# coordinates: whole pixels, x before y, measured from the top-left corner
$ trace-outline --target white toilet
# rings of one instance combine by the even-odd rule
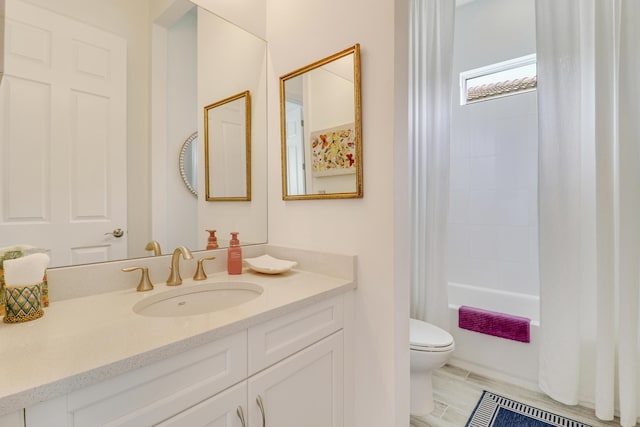
[[[426,322],[414,319],[410,319],[410,410],[411,414],[421,416],[426,415],[433,411],[434,407],[432,388],[432,371],[443,366],[452,355],[454,348],[454,341],[452,336],[444,330]]]

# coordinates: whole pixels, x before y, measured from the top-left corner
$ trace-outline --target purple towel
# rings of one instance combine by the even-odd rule
[[[481,309],[467,306],[460,306],[459,311],[459,319],[458,324],[459,328],[517,341],[528,343],[530,342],[530,319]]]

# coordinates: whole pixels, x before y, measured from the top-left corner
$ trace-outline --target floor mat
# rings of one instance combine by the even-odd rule
[[[519,402],[504,397],[484,390],[483,393],[476,407],[468,421],[465,427],[510,427],[514,426],[529,427],[592,427],[592,426]]]

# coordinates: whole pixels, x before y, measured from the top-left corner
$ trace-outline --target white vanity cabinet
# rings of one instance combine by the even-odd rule
[[[163,427],[260,427],[264,426],[297,427],[343,427],[343,351],[342,332],[340,331],[240,383],[157,425]]]
[[[249,427],[263,427],[263,411],[267,426],[290,427],[343,427],[343,344],[344,307],[342,297],[325,301],[249,329],[249,341],[248,368],[250,377],[248,383]]]
[[[26,427],[145,426],[167,426],[260,427],[264,425],[282,427],[343,427],[343,390],[344,386],[343,347],[343,296],[337,296],[280,316],[175,356],[26,409]]]
[[[24,411],[20,410],[6,415],[0,416],[0,427],[24,427]]]

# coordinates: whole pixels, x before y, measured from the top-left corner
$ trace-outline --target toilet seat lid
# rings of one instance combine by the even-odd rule
[[[438,348],[451,346],[454,341],[452,336],[446,331],[436,326],[426,322],[415,319],[410,319],[410,347],[427,348]]]

